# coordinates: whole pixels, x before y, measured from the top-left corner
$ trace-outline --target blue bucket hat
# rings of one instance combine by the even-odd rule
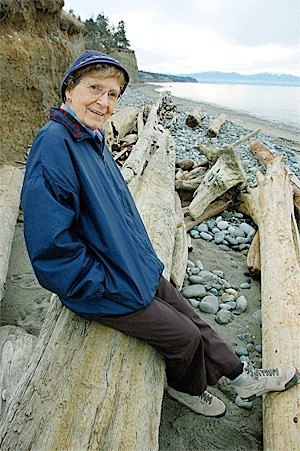
[[[129,82],[129,75],[126,69],[122,66],[120,62],[113,58],[99,51],[93,50],[85,50],[72,64],[66,72],[64,76],[63,81],[61,87],[61,92],[62,100],[65,101],[65,97],[66,81],[71,74],[76,71],[85,67],[95,64],[103,63],[114,66],[120,70],[124,73],[126,83],[121,92],[122,95],[125,89]]]

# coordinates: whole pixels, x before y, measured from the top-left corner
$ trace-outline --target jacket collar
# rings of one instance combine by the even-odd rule
[[[73,116],[64,109],[56,107],[52,107],[50,110],[50,120],[61,124],[65,126],[74,138],[78,141],[80,141],[84,139],[93,138],[92,134],[88,132],[84,126]],[[94,138],[98,138],[100,141],[102,140],[96,132]],[[104,137],[104,132],[100,131],[103,141]]]

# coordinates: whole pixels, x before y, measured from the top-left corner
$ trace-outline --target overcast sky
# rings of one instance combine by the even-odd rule
[[[154,72],[176,74],[184,74],[208,71],[236,72],[246,74],[265,72],[291,74],[300,76],[300,0],[65,0],[64,10],[71,10],[83,20],[92,17],[96,18],[99,12],[109,18],[109,24],[117,26],[120,19],[125,22],[127,38],[130,42],[130,46],[135,52],[139,69]]]

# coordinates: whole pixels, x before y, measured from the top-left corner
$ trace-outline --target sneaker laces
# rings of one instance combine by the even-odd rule
[[[250,362],[246,368],[245,369],[245,370],[249,376],[253,378],[256,381],[258,381],[260,377],[270,377],[279,376],[279,370],[278,368],[274,368],[260,369],[254,367],[254,363]]]
[[[200,395],[199,396],[199,397],[202,401],[203,402],[208,405],[211,405],[213,400],[213,396],[209,393],[206,391],[204,392]]]

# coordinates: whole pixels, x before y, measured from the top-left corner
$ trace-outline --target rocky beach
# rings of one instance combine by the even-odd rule
[[[255,232],[255,224],[242,214],[233,210],[227,211],[202,223],[190,231],[192,247],[189,257],[183,293],[198,314],[212,326],[242,360],[252,361],[260,368],[262,356],[261,335],[261,313],[260,280],[252,278],[247,269],[246,259],[247,251]],[[208,418],[196,415],[165,396],[163,404],[159,441],[161,451],[226,450],[230,451],[239,450],[249,451],[262,450],[262,405],[260,399],[250,403],[244,403],[236,396],[228,381],[224,377],[216,386],[208,389],[214,394],[221,398],[228,408],[224,418]],[[216,138],[210,140],[215,147],[222,147],[236,141],[259,127],[263,128],[258,137],[274,154],[283,152],[287,166],[300,178],[300,160],[299,129],[281,124],[264,121],[248,115],[207,104],[200,104],[204,117],[199,126],[192,129],[185,124],[185,118],[198,103],[183,99],[173,98],[177,113],[177,121],[170,130],[175,141],[178,160],[191,159],[198,164],[203,157],[194,147],[200,144],[207,145],[208,139],[205,134],[208,124],[223,111],[227,114],[227,120]],[[32,271],[23,240],[22,222],[17,222],[7,280],[7,290],[2,304],[1,319],[1,326],[6,326],[9,335],[9,326],[18,326],[34,336],[38,335],[48,308],[51,294],[40,287]],[[153,104],[159,96],[154,85],[131,85],[126,92],[120,106],[141,106],[145,104]],[[251,153],[248,141],[237,148],[247,174],[249,184],[255,183],[255,171],[264,169]]]

